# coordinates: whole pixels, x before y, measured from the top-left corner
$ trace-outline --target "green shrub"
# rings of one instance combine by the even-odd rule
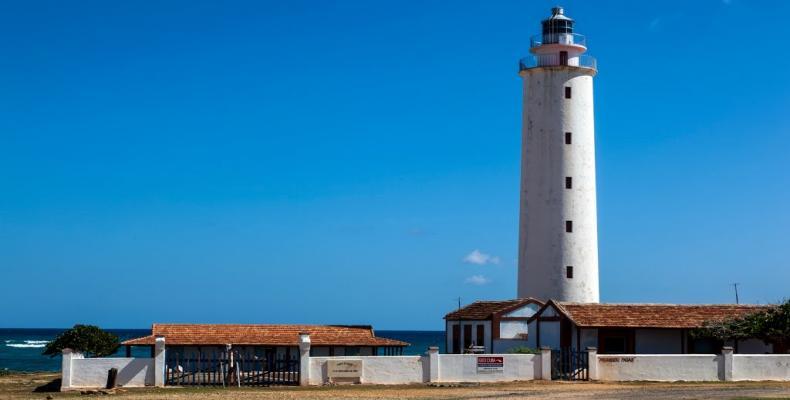
[[[540,354],[540,350],[524,346],[519,346],[512,348],[508,349],[507,353],[516,354]]]
[[[62,349],[69,348],[77,352],[81,352],[87,357],[104,357],[114,354],[120,346],[120,339],[115,335],[105,331],[96,326],[79,324],[60,334],[52,341],[47,344],[42,354],[53,357],[62,353]]]
[[[714,338],[723,341],[756,338],[775,345],[779,349],[787,349],[790,345],[790,300],[786,300],[781,304],[749,314],[723,321],[713,321],[707,322],[700,328],[691,331],[691,336],[699,338]]]

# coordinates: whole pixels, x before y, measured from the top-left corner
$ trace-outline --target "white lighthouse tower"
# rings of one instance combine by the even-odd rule
[[[520,61],[520,75],[523,79],[523,112],[518,275],[518,296],[579,302],[599,302],[599,290],[593,99],[593,78],[597,70],[595,59],[584,54],[587,50],[585,37],[573,32],[574,21],[566,16],[561,7],[552,8],[552,16],[542,22],[542,34],[531,38],[531,56]]]

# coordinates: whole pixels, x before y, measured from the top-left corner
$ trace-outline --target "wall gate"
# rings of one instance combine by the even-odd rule
[[[551,352],[551,374],[552,380],[568,380],[572,381],[581,380],[589,380],[589,359],[587,351],[578,351],[571,348],[558,349]]]
[[[165,372],[166,376],[165,385],[193,386],[256,386],[299,385],[300,361],[298,356],[288,357],[271,353],[260,355],[232,351],[230,352],[217,352],[207,353],[201,352],[184,355],[176,352],[166,358]]]

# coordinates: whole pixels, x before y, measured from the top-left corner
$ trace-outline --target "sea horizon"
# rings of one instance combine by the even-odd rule
[[[0,328],[0,371],[32,372],[59,371],[61,367],[60,356],[49,357],[41,354],[46,344],[68,328]],[[400,340],[410,343],[408,347],[404,348],[403,355],[419,355],[424,353],[429,346],[438,346],[441,352],[445,352],[444,331],[424,330],[375,330],[376,336]],[[105,330],[119,336],[121,341],[150,334],[151,330],[150,328],[130,328],[126,329],[106,328]],[[132,348],[132,357],[150,357],[149,352],[144,348]],[[123,345],[112,357],[125,357],[125,350]]]

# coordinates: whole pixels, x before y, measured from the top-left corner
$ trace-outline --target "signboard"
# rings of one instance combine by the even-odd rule
[[[500,356],[490,357],[492,356],[484,356],[480,357],[477,357],[477,373],[481,374],[500,373],[504,373],[504,357]]]
[[[340,360],[327,360],[327,374],[329,378],[361,378],[362,370],[362,360],[349,360],[344,359]]]

